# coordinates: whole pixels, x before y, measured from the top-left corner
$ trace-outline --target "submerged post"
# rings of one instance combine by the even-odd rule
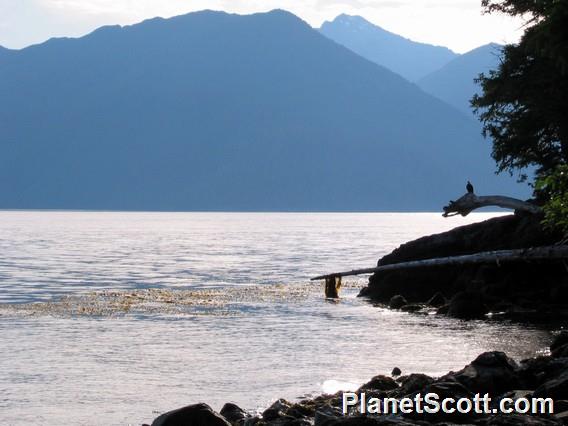
[[[335,299],[339,298],[339,292],[341,285],[342,280],[341,276],[330,276],[325,278],[325,294],[327,298],[335,298]]]

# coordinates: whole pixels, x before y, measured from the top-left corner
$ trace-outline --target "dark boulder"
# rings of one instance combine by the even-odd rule
[[[429,306],[438,308],[446,304],[448,302],[447,301],[443,294],[439,292],[438,292],[432,296],[428,301],[426,304]]]
[[[249,414],[235,404],[231,403],[225,403],[220,412],[221,415],[232,424],[234,425],[243,423],[245,419],[251,417]]]
[[[496,395],[516,389],[522,388],[517,372],[517,364],[503,352],[487,352],[477,357],[472,363],[456,373],[451,373],[443,377],[453,379],[460,383],[473,393]]]
[[[399,295],[395,295],[390,299],[389,304],[389,308],[392,309],[399,309],[403,306],[407,305],[408,303],[406,299],[403,296]]]
[[[451,299],[447,313],[448,316],[460,319],[476,319],[483,318],[488,311],[487,307],[483,302],[480,294],[475,293],[459,292]]]
[[[266,421],[274,420],[280,417],[286,416],[285,412],[290,408],[291,404],[287,401],[283,399],[280,399],[276,401],[268,408],[262,413],[262,418]]]
[[[551,353],[552,352],[553,352],[557,349],[567,344],[568,344],[568,331],[563,331],[561,332],[555,336],[550,346]]]
[[[518,374],[526,388],[535,389],[547,382],[568,373],[568,358],[555,358],[548,356],[539,357],[521,361],[521,365],[518,371]]]
[[[401,385],[399,391],[396,393],[401,396],[402,396],[417,392],[423,390],[434,382],[433,378],[424,374],[410,374],[401,381]]]
[[[534,393],[534,397],[542,397],[546,398],[549,397],[554,399],[563,400],[568,399],[568,372],[564,372],[564,373],[557,377],[547,381],[537,388]]]
[[[463,398],[473,399],[473,394],[461,384],[455,381],[445,381],[441,381],[432,383],[421,390],[412,394],[408,395],[408,397],[412,398],[418,393],[420,393],[424,395],[428,393],[434,393],[438,395],[440,400],[447,398],[452,398],[456,400]],[[431,423],[444,422],[446,421],[451,422],[465,423],[467,421],[471,420],[476,416],[472,413],[465,414],[457,412],[451,413],[446,413],[442,411],[436,413],[428,414],[415,412],[402,415],[406,418],[416,420],[425,420]]]
[[[219,414],[215,412],[207,404],[202,403],[198,404],[194,404],[162,414],[153,421],[151,426],[232,426],[229,422]]]
[[[335,422],[335,421],[343,416],[342,411],[336,407],[332,407],[328,405],[324,405],[315,412],[314,417],[314,426],[321,426],[327,424],[331,424]]]
[[[384,391],[390,391],[399,387],[395,380],[391,377],[386,376],[382,375],[379,375],[372,378],[371,380],[360,387],[359,392],[367,390]]]
[[[308,420],[304,419],[304,415],[314,415],[308,411],[313,411],[299,404],[292,404],[284,399],[280,399],[276,401],[267,409],[261,414],[264,421],[274,425],[299,426],[311,424]]]
[[[436,312],[437,315],[447,315],[449,310],[450,305],[448,304],[446,304],[439,307]]]
[[[557,347],[553,350],[551,352],[552,357],[557,358],[567,358],[568,356],[568,343],[564,345],[559,347]]]

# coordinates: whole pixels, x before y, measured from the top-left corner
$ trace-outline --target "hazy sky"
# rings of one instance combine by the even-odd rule
[[[81,36],[102,25],[135,23],[156,16],[168,17],[202,9],[221,10],[243,14],[270,10],[277,8],[289,10],[304,19],[313,26],[320,26],[324,20],[329,20],[341,13],[360,15],[388,30],[414,40],[446,46],[457,52],[462,53],[489,42],[502,43],[516,41],[521,33],[522,22],[498,15],[481,15],[480,0],[0,0],[0,45],[11,48],[19,48],[44,41],[53,36]]]

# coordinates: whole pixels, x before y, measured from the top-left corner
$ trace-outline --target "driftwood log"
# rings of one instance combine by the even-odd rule
[[[480,208],[490,206],[495,206],[503,208],[517,210],[535,214],[541,213],[542,209],[535,205],[524,201],[509,197],[503,196],[496,196],[492,195],[488,196],[478,196],[472,192],[468,192],[457,200],[456,201],[450,200],[449,205],[443,208],[444,211],[443,216],[448,217],[457,215],[466,216],[474,210]]]
[[[550,260],[562,261],[568,259],[568,245],[557,245],[524,249],[505,250],[482,252],[474,254],[403,262],[379,266],[371,268],[358,269],[345,272],[341,272],[318,276],[310,279],[313,280],[327,280],[330,278],[350,276],[365,274],[371,274],[376,272],[403,269],[438,266],[478,264],[485,263],[494,263],[498,264],[507,262],[524,261],[528,262],[533,261],[552,261]]]

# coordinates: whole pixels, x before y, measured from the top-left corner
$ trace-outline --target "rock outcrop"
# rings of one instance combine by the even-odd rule
[[[213,411],[207,404],[201,403],[197,404],[191,405],[162,414],[152,422],[151,426],[180,426],[184,425],[201,426],[232,426],[223,416]]]
[[[403,299],[407,305],[419,303],[425,306],[438,306],[439,312],[458,318],[482,318],[487,312],[505,313],[514,319],[542,319],[554,317],[564,318],[568,316],[567,302],[568,288],[568,268],[561,262],[525,262],[452,266],[441,266],[385,271],[378,272],[370,277],[368,286],[362,290],[360,295],[387,304],[392,308],[407,310],[401,303]],[[490,219],[486,221],[456,228],[450,231],[421,238],[404,244],[379,260],[378,266],[423,259],[464,255],[487,251],[528,248],[555,244],[561,239],[560,235],[543,229],[540,215],[515,214]],[[446,298],[449,302],[444,304]]]

